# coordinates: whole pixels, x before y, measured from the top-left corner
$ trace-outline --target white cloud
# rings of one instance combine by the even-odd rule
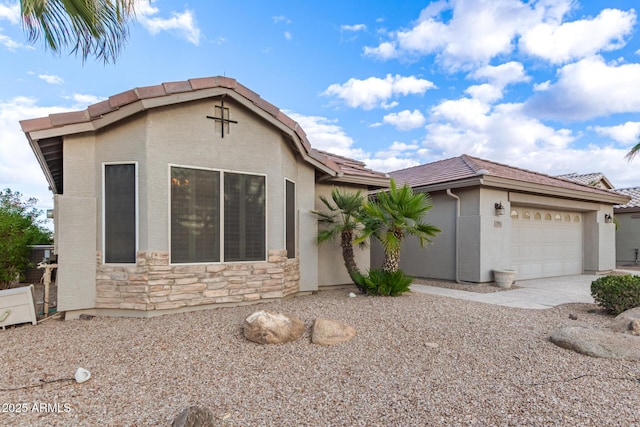
[[[575,63],[566,65],[558,71],[558,81],[544,90],[535,94],[527,103],[526,108],[529,113],[539,117],[550,118],[562,120],[583,120],[618,113],[633,113],[640,112],[640,91],[636,90],[640,75],[640,63],[618,65],[608,64],[598,56],[583,59]]]
[[[344,156],[354,158],[360,158],[364,156],[363,150],[352,148],[354,141],[351,137],[347,135],[343,128],[337,124],[337,120],[334,120],[318,116],[307,116],[285,110],[285,113],[299,124],[306,134],[309,141],[314,148]]]
[[[335,96],[343,100],[348,107],[356,108],[360,107],[366,110],[368,110],[378,107],[388,108],[397,104],[395,103],[389,104],[388,101],[393,97],[400,95],[405,96],[411,94],[418,95],[422,95],[429,89],[435,88],[435,86],[431,81],[423,79],[419,79],[413,76],[405,77],[398,75],[393,76],[389,74],[383,79],[373,77],[363,80],[353,78],[342,84],[333,84],[329,86],[323,94],[329,96]]]
[[[638,142],[640,134],[640,122],[628,121],[622,124],[614,126],[594,126],[593,129],[597,134],[611,138],[616,141],[630,146],[634,145]]]
[[[159,13],[159,9],[153,6],[154,0],[139,0],[136,8],[138,21],[153,35],[155,35],[162,31],[168,31],[174,33],[195,45],[199,45],[201,37],[201,31],[196,22],[195,17],[193,12],[189,10],[178,12],[173,11],[170,18],[161,18],[153,16]]]
[[[469,86],[464,92],[468,94],[473,98],[483,103],[490,104],[502,98],[503,96],[503,92],[502,88],[497,86],[486,83],[485,84]]]
[[[383,122],[395,126],[398,130],[402,131],[406,131],[418,128],[425,124],[426,119],[422,113],[418,110],[408,111],[410,110],[405,110],[398,113],[391,113],[383,117]]]
[[[514,48],[514,39],[520,32],[542,21],[558,14],[558,8],[546,7],[545,2],[530,4],[515,0],[452,0],[448,2],[439,2],[427,6],[412,27],[391,33],[391,40],[383,42],[376,47],[365,47],[365,54],[385,60],[398,57],[418,57],[435,53],[438,60],[447,68],[458,68],[486,64],[497,55],[511,53]],[[561,0],[555,3],[567,4],[572,0]]]
[[[552,23],[540,23],[528,31],[520,38],[519,47],[523,52],[543,58],[553,63],[561,63],[590,56],[602,51],[609,51],[618,49],[625,45],[625,38],[631,34],[636,20],[636,14],[634,10],[624,11],[613,9],[603,9],[598,16],[592,19],[585,19],[564,23],[560,25]]]
[[[367,28],[365,24],[356,24],[354,25],[341,25],[340,29],[342,30],[340,31],[355,32],[366,31]]]
[[[549,80],[546,81],[541,83],[537,83],[533,85],[533,90],[537,92],[538,91],[545,91],[549,89],[551,85],[551,81]]]
[[[557,63],[583,58],[600,52],[614,50],[624,46],[626,37],[630,35],[636,20],[635,10],[625,11],[614,9],[605,9],[595,18],[563,22],[569,12],[579,4],[573,0],[548,0],[532,1],[510,0],[451,0],[431,3],[421,13],[418,19],[408,27],[388,33],[388,39],[382,41],[376,46],[366,46],[363,54],[383,60],[398,58],[416,59],[428,55],[435,55],[438,62],[448,69],[468,69],[489,64],[494,58],[511,53],[518,47],[523,52]]]
[[[273,16],[272,19],[272,20],[274,23],[278,23],[282,22],[286,24],[290,24],[291,22],[292,21],[285,16],[281,15],[277,16]]]
[[[8,100],[0,100],[0,189],[9,188],[19,192],[28,197],[36,197],[40,202],[38,206],[41,209],[52,207],[52,195],[48,190],[47,182],[39,165],[20,126],[19,121],[26,119],[46,116],[53,113],[59,113],[72,110],[71,108],[59,106],[46,107],[38,105],[37,100],[33,98],[23,97],[16,97]]]
[[[9,21],[12,24],[20,24],[20,19],[21,13],[20,2],[16,1],[16,2],[12,4],[0,3],[0,20],[4,19]]]
[[[0,34],[0,45],[6,48],[9,52],[14,52],[19,49],[26,49],[33,50],[33,47],[16,41],[4,34]]]
[[[292,33],[289,31],[285,31],[284,36],[286,40],[291,40],[293,37]]]
[[[64,81],[61,77],[54,75],[45,74],[41,74],[37,77],[42,80],[43,80],[49,84],[60,84],[64,83]]]
[[[476,70],[468,76],[478,80],[486,80],[493,84],[503,88],[510,84],[528,82],[531,78],[527,76],[524,70],[524,66],[519,62],[513,61],[496,66],[486,65]]]
[[[403,169],[410,167],[419,165],[420,163],[414,159],[408,158],[400,158],[393,156],[389,157],[385,157],[381,155],[380,157],[366,158],[358,159],[365,163],[368,168],[378,171],[384,172],[388,172]]]

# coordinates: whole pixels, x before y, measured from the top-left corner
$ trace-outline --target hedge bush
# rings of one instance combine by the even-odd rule
[[[368,270],[368,274],[365,276],[359,273],[353,278],[359,288],[364,290],[364,292],[370,295],[381,296],[397,296],[409,291],[411,283],[413,282],[413,277],[406,275],[401,269],[394,272],[387,272],[380,269]]]
[[[640,306],[640,276],[627,275],[621,276],[604,276],[592,282],[591,287],[591,294],[598,305],[606,309],[609,313],[617,315],[629,309]]]

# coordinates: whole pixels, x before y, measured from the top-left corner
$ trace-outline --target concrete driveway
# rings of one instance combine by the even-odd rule
[[[602,276],[594,275],[576,275],[550,278],[516,281],[517,288],[504,291],[489,293],[477,293],[418,284],[412,284],[411,291],[439,295],[467,300],[512,307],[534,309],[547,309],[561,304],[572,303],[594,303],[590,290],[591,282]]]

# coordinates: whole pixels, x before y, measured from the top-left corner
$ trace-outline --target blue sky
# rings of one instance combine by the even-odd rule
[[[222,74],[234,78],[280,108],[301,124],[314,147],[365,161],[371,168],[389,171],[465,154],[549,174],[603,172],[617,188],[640,186],[640,159],[630,163],[623,158],[640,132],[640,41],[638,17],[634,1],[511,0],[389,1],[210,1],[204,2],[140,1],[126,48],[115,65],[49,53],[41,43],[29,46],[19,20],[19,1],[0,0],[0,187],[39,198],[42,209],[53,206],[47,185],[17,121],[82,108],[110,96],[136,87]]]

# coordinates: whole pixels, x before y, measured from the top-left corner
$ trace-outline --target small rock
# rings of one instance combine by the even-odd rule
[[[574,314],[569,314],[569,318],[572,320],[577,320],[578,318],[578,316]]]
[[[633,336],[625,334],[616,333],[608,329],[604,329],[584,327],[567,327],[554,331],[550,337],[551,342],[563,348],[575,351],[579,353],[595,357],[604,358],[632,360],[640,360],[640,337]]]
[[[295,317],[289,317],[283,314],[264,311],[257,311],[245,319],[243,328],[244,336],[251,341],[262,344],[276,344],[294,341],[301,337],[304,333],[306,329],[305,324]]]
[[[614,332],[628,334],[636,336],[640,336],[640,307],[638,307],[627,310],[616,317],[612,323],[610,327]]]
[[[314,323],[311,340],[314,344],[323,345],[333,345],[349,341],[357,335],[356,330],[351,326],[341,321],[324,318],[317,318]]]
[[[352,292],[347,295],[351,298],[355,298],[356,296],[356,294]]]
[[[95,316],[94,315],[84,314],[80,314],[79,317],[80,320],[91,320],[95,318]]]
[[[215,418],[213,414],[208,408],[193,406],[183,410],[174,420],[171,427],[214,427],[220,424],[215,422]]]
[[[425,343],[425,346],[431,348],[439,348],[439,344],[438,343],[428,342],[430,343]]]

